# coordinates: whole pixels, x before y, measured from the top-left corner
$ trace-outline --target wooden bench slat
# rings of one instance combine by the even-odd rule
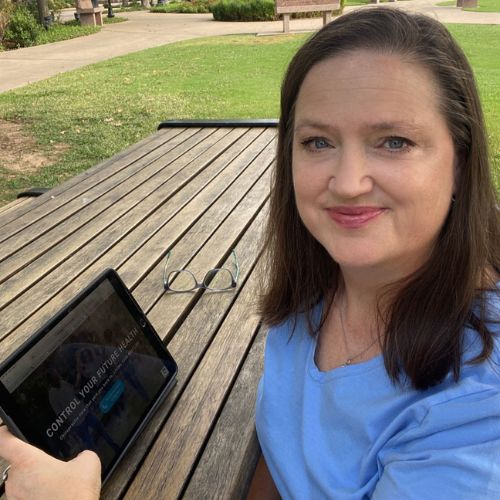
[[[9,280],[0,285],[0,305],[4,312],[0,319],[0,324],[6,327],[9,321],[16,318],[21,322],[23,315],[28,317],[31,311],[35,311],[50,297],[49,289],[58,290],[73,281],[71,277],[80,274],[103,256],[106,262],[100,261],[101,268],[110,267],[118,268],[123,261],[150,238],[150,233],[154,234],[175,215],[175,211],[191,200],[192,195],[195,195],[214,180],[226,164],[225,155],[228,160],[234,157],[235,151],[229,147],[223,154],[219,155],[220,151],[216,149],[216,160],[210,155],[198,157],[199,162],[192,164],[193,172],[189,169],[180,169],[171,184],[176,187],[167,194],[159,191],[153,196],[145,196],[145,203],[126,213],[124,217],[106,228],[106,232],[101,232],[89,242],[83,234],[77,252],[67,252],[69,258],[57,266],[58,275],[54,278],[47,272],[42,279],[21,296],[16,287],[18,283],[23,284],[27,281],[23,276],[34,277],[31,266],[39,270],[44,269],[43,261],[52,268],[61,261],[56,258],[48,251],[41,259],[19,272]],[[252,140],[259,132],[252,129],[248,134],[248,140],[241,140],[238,144],[238,148]],[[176,192],[182,176],[187,177],[186,189]],[[16,302],[16,311],[10,312],[8,304],[15,297],[19,297]],[[199,215],[203,206],[195,201],[190,201]],[[176,207],[171,215],[165,210],[171,207]],[[66,245],[60,245],[56,250],[61,253]],[[150,210],[144,210],[147,204],[154,204]],[[222,159],[222,164],[218,165],[218,159]],[[218,189],[221,183],[214,184]],[[110,249],[117,244],[117,249]],[[80,237],[79,232],[74,237]],[[165,205],[167,198],[170,202]],[[3,331],[8,334],[7,328]],[[182,199],[187,200],[183,204]]]
[[[157,499],[159,494],[165,499],[178,498],[191,474],[192,466],[203,447],[205,438],[217,417],[228,390],[236,376],[239,367],[258,329],[259,319],[252,313],[260,281],[256,273],[252,273],[214,338],[195,372],[150,450],[124,498],[134,500],[138,498],[149,499]],[[206,326],[200,323],[197,328],[201,329]]]
[[[166,222],[172,217],[166,217],[164,211],[157,211],[135,230],[128,233],[127,239],[122,237],[117,245],[120,233],[130,231],[128,224],[118,225],[114,230],[110,228],[81,250],[59,266],[56,275],[52,273],[33,286],[29,291],[16,299],[15,307],[7,306],[0,316],[0,330],[4,336],[15,330],[16,343],[21,339],[25,338],[37,328],[66,302],[63,297],[70,297],[74,295],[97,274],[107,267],[119,268],[119,262],[125,261],[129,255],[147,241],[148,233],[155,232],[147,228],[160,225],[167,234],[164,239],[170,234],[169,226],[165,227]],[[198,215],[192,215],[198,217],[205,207],[197,205],[197,198],[185,193],[191,189],[197,192],[199,188],[203,191],[203,175],[218,162],[213,162],[210,167],[204,170],[187,188],[176,195],[187,197],[187,211],[196,206]],[[7,338],[2,343],[2,347],[12,347]],[[178,207],[183,205],[178,201],[172,201],[172,206]],[[177,216],[182,225],[186,223],[182,215]],[[233,162],[233,168],[241,168],[241,164]],[[219,187],[217,183],[213,183],[212,196],[217,196],[213,191],[213,187]],[[43,307],[41,314],[34,314]],[[159,252],[166,250],[163,244]],[[134,283],[129,283],[125,280],[128,285],[133,287]],[[75,275],[83,267],[84,271]],[[146,268],[140,265],[141,270]],[[224,173],[228,175],[227,168]],[[225,189],[221,184],[220,189]],[[180,227],[178,231],[184,231]]]
[[[164,129],[163,131],[155,133],[132,145],[108,159],[67,180],[63,183],[51,189],[50,192],[33,200],[33,206],[26,209],[22,209],[16,210],[16,213],[4,216],[0,214],[0,235],[2,226],[15,220],[18,220],[34,208],[43,205],[48,201],[53,199],[57,201],[51,203],[51,206],[58,206],[57,203],[65,199],[64,193],[72,190],[81,185],[82,181],[89,179],[98,174],[102,174],[103,169],[110,171],[120,168],[120,163],[124,158],[128,158],[132,161],[137,158],[155,149],[158,142],[163,142],[183,132],[183,129],[172,130]],[[36,222],[35,217],[30,223]]]
[[[116,188],[120,189],[122,182],[133,182],[132,176],[146,166],[157,165],[154,161],[163,156],[166,152],[170,153],[169,157],[173,161],[194,146],[200,138],[204,139],[210,133],[210,129],[205,129],[202,136],[197,135],[182,142],[182,137],[178,139],[179,143],[174,139],[170,141],[152,157],[141,158],[142,161],[138,161],[110,176],[96,186],[90,187],[80,194],[47,215],[38,219],[35,232],[30,224],[5,238],[1,245],[0,252],[0,262],[33,241],[36,247],[37,239],[53,228],[57,231],[58,225],[73,216],[79,216],[84,209],[88,212],[99,209],[101,196]],[[9,230],[9,224],[1,230]],[[22,225],[23,221],[19,220],[17,224]]]
[[[312,5],[304,5],[288,6],[276,7],[276,13],[279,14],[290,13],[313,12],[332,11],[340,9],[340,2],[332,2],[324,5],[310,4]]]
[[[34,200],[34,206],[28,210],[16,212],[15,216],[5,218],[0,216],[0,228],[16,220],[13,226],[16,230],[21,230],[37,221],[81,194],[81,190],[96,186],[102,181],[139,160],[144,156],[153,155],[156,149],[187,130],[185,129],[170,130],[164,129],[131,146],[125,150],[57,186]],[[196,133],[196,128],[190,133]],[[2,228],[0,234],[3,235]]]
[[[265,342],[268,328],[261,327],[221,413],[207,444],[185,491],[182,497],[195,500],[204,500],[208,495],[212,498],[218,498],[232,500],[239,500],[246,497],[260,453],[260,449],[255,430],[255,405],[258,383],[262,373]]]
[[[1,216],[16,209],[16,210],[23,206],[30,204],[35,199],[32,197],[25,197],[23,198],[18,198],[0,207],[0,216]]]
[[[179,173],[184,163],[189,163],[190,156],[186,154],[185,161],[172,163],[178,157],[167,154],[145,167],[129,180],[130,186],[125,189],[121,186],[114,188],[90,206],[88,211],[83,210],[46,233],[30,245],[24,248],[0,264],[0,283],[7,279],[21,268],[14,280],[23,283],[27,282],[24,275],[29,274],[32,281],[42,277],[88,242],[146,199],[155,195],[155,191],[170,185],[170,194],[162,194],[162,202],[183,186],[180,179],[188,170],[180,177]],[[226,132],[222,136],[216,135],[213,140],[218,139],[215,150],[223,149],[227,144],[234,142],[234,138]],[[9,299],[0,284],[0,305],[0,309]],[[215,146],[199,146],[199,155]],[[13,286],[11,282],[8,287],[13,291]],[[102,207],[101,213],[96,211]],[[198,147],[192,149],[198,152]],[[40,256],[40,260],[33,262]]]
[[[179,371],[176,385],[170,395],[141,435],[140,439],[133,445],[107,484],[103,492],[102,499],[115,499],[122,498],[126,491],[130,480],[136,472],[166,419],[182,394],[200,360],[217,331],[218,326],[237,297],[234,292],[220,294],[204,293],[202,299],[197,302],[168,345],[169,350],[178,363]],[[241,286],[247,286],[247,279],[255,264],[259,252],[261,232],[266,213],[261,210],[236,246],[241,268]],[[170,315],[170,304],[178,295],[172,294],[163,296],[148,315],[161,337],[166,338],[169,328],[162,319]],[[210,255],[210,250],[204,247],[199,252]],[[225,264],[230,264],[230,258]]]

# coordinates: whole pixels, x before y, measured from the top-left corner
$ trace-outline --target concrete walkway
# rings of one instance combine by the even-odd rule
[[[98,34],[50,44],[4,52],[0,52],[0,93],[70,70],[114,57],[182,40],[210,36],[251,33],[260,34],[279,34],[282,30],[282,21],[241,23],[231,22],[215,22],[211,14],[157,14],[142,11],[123,13],[128,22],[106,25]],[[394,7],[426,13],[444,22],[457,23],[500,24],[500,13],[486,13],[466,12],[454,7],[439,7],[435,5],[439,0],[410,0],[387,4]],[[292,20],[290,25],[292,32],[319,30],[322,24],[321,18],[311,19]],[[73,12],[65,13],[71,17]]]

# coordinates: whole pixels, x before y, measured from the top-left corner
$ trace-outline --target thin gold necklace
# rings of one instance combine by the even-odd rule
[[[352,356],[349,356],[346,360],[341,366],[344,367],[351,365],[353,361],[360,357],[364,354],[377,342],[378,338],[374,338],[376,339],[372,342],[364,349],[358,353]],[[345,331],[343,316],[343,311],[341,308],[339,313],[342,332],[345,346],[347,351],[348,349],[346,332]]]

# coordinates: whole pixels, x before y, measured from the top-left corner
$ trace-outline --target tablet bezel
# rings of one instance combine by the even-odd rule
[[[106,482],[126,452],[136,439],[175,383],[177,372],[177,365],[143,311],[114,269],[106,269],[83,290],[60,310],[27,341],[0,364],[0,377],[25,355],[61,321],[98,287],[106,280],[109,280],[112,286],[141,331],[167,368],[169,375],[160,389],[144,411],[143,418],[139,419],[106,469],[102,469],[102,483]],[[15,402],[10,393],[0,380],[0,415],[11,431],[19,437],[30,443],[39,443],[40,437],[39,432],[33,432],[29,421],[24,418],[22,412],[22,407]],[[49,357],[51,353],[47,353],[45,360]]]

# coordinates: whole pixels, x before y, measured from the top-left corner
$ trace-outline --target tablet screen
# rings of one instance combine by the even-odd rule
[[[57,458],[70,459],[86,448],[95,451],[100,457],[105,478],[171,383],[177,370],[175,364],[151,326],[114,272],[108,271],[106,276],[102,277],[39,332],[36,339],[6,362],[0,371],[2,410],[29,441]]]

